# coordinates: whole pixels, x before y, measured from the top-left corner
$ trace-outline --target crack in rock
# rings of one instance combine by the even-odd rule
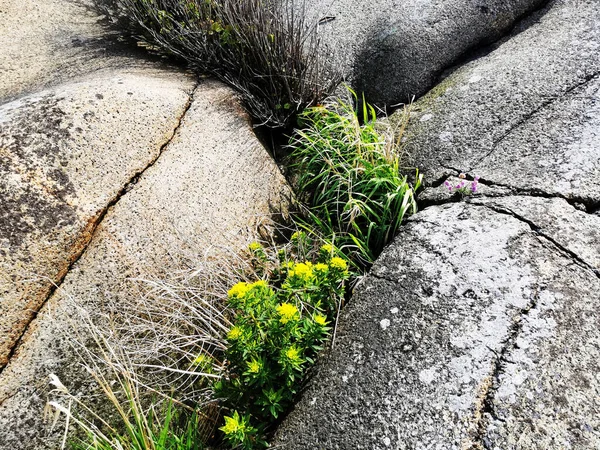
[[[578,265],[589,270],[599,278],[600,278],[600,270],[599,270],[592,266],[571,250],[564,246],[547,234],[542,231],[542,227],[539,226],[532,221],[512,211],[511,209],[494,205],[485,205],[474,203],[470,203],[474,206],[483,207],[500,214],[509,215],[522,222],[528,225],[534,233],[542,237],[548,241],[563,254],[568,256]]]
[[[594,199],[575,196],[569,196],[559,193],[550,193],[537,188],[521,188],[487,179],[479,177],[478,183],[485,186],[505,188],[511,191],[507,193],[494,195],[494,197],[524,196],[551,199],[558,198],[564,200],[577,210],[590,214],[596,214],[600,209],[600,202]],[[422,202],[419,206],[419,211],[431,206],[441,205],[449,203],[454,203],[461,200],[460,196],[453,195],[445,199],[427,200]],[[474,176],[467,171],[462,171],[453,167],[444,165],[443,168],[455,171],[458,174],[464,174],[465,181],[474,181]],[[427,187],[436,188],[442,185],[449,177],[456,174],[445,174]],[[481,196],[490,198],[492,197],[485,195]]]
[[[491,362],[492,369],[489,376],[483,381],[474,414],[474,431],[471,437],[471,441],[467,445],[467,450],[493,450],[494,446],[486,438],[486,433],[490,418],[496,421],[504,422],[505,420],[498,416],[495,410],[494,401],[495,396],[500,386],[500,376],[503,372],[505,363],[510,361],[507,356],[517,347],[517,340],[523,329],[523,324],[530,312],[537,307],[539,294],[539,288],[537,288],[531,296],[527,305],[519,310],[515,315],[511,326],[508,331],[508,335],[499,352],[493,352],[497,355]]]
[[[49,300],[60,287],[68,274],[71,270],[84,254],[92,240],[98,227],[102,222],[109,210],[119,202],[124,195],[128,193],[139,180],[147,170],[154,166],[164,152],[166,148],[172,141],[180,128],[187,113],[192,105],[194,96],[199,84],[196,82],[190,94],[176,125],[170,135],[160,147],[155,158],[150,161],[146,166],[134,174],[108,203],[89,220],[85,228],[87,231],[88,240],[81,245],[78,252],[72,257],[68,265],[64,271],[58,275],[58,279],[54,281],[48,293],[41,303],[38,310],[33,312],[23,330],[13,345],[7,357],[7,363],[4,367],[0,367],[0,375],[9,364],[38,314]]]
[[[563,92],[544,101],[537,107],[523,116],[516,122],[504,133],[492,143],[491,149],[484,155],[474,162],[468,170],[472,171],[487,158],[496,151],[497,147],[509,136],[517,129],[529,121],[540,112],[557,101],[567,97],[570,93],[579,88],[584,86],[600,76],[600,71],[584,76],[582,81],[570,87]]]

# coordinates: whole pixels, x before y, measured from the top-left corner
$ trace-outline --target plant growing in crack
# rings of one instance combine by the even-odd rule
[[[470,183],[466,180],[466,176],[463,172],[459,175],[460,181],[456,184],[454,184],[448,180],[445,181],[444,184],[450,193],[458,193],[462,197],[468,196],[476,193],[478,188],[478,184],[480,177],[476,176]]]

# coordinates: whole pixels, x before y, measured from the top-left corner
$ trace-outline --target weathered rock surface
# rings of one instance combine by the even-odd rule
[[[280,171],[253,133],[250,122],[231,90],[218,83],[205,81],[195,90],[192,103],[175,134],[154,164],[145,170],[127,192],[120,196],[104,217],[83,255],[74,265],[27,332],[18,350],[0,376],[0,449],[35,449],[52,447],[52,436],[45,433],[41,422],[49,373],[56,373],[71,386],[77,386],[83,378],[79,375],[68,343],[62,340],[60,330],[70,325],[66,297],[88,308],[97,308],[107,299],[129,301],[137,295],[139,286],[132,278],[153,278],[174,269],[178,256],[222,246],[234,251],[243,248],[258,235],[257,229],[269,220],[271,209],[285,212],[291,193]]]
[[[195,82],[192,77],[162,70],[144,70],[123,72],[108,71],[13,101],[0,107],[0,190],[3,194],[0,209],[0,348],[0,369],[7,363],[10,352],[55,285],[59,283],[89,242],[96,226],[110,204],[135,176],[151,165],[173,134],[188,104]]]
[[[600,201],[599,93],[600,89],[600,3],[586,0],[575,2],[557,1],[490,53],[460,67],[416,104],[417,112],[406,135],[415,165],[424,170],[431,185],[420,197],[426,208],[411,219],[359,287],[340,318],[335,348],[324,356],[298,405],[279,429],[274,443],[284,448],[356,449],[583,449],[600,447],[600,388],[599,365],[600,245],[598,208]],[[482,176],[477,193],[465,201],[442,185],[446,178],[455,182],[462,171],[470,181],[477,175]]]
[[[432,87],[441,72],[454,64],[470,49],[497,40],[511,28],[519,18],[543,4],[546,0],[504,0],[481,2],[458,0],[445,1],[395,0],[360,2],[349,0],[309,0],[302,4],[310,23],[319,23],[318,32],[325,54],[329,54],[328,63],[341,70],[343,75],[371,102],[393,104],[409,102],[413,96],[419,97]]]
[[[341,316],[334,350],[325,356],[299,405],[280,429],[275,443],[291,449],[315,448],[332,449],[436,448],[441,449],[487,448],[516,449],[596,448],[600,443],[597,412],[600,399],[598,313],[600,277],[515,216],[497,212],[488,206],[460,203],[427,208],[412,219],[395,243],[386,250]],[[522,198],[520,204],[530,210],[534,221],[547,219],[543,212],[535,214],[537,199]]]
[[[122,70],[131,66],[150,65],[138,59],[127,57],[136,52],[127,49],[99,23],[100,17],[91,7],[91,0],[0,0],[0,91],[0,103],[23,94],[36,91],[49,84],[55,84],[61,81],[71,81],[75,76],[82,75],[104,68],[118,68]]]
[[[72,350],[60,332],[74,325],[71,316],[76,305],[101,311],[105,301],[129,301],[140,293],[131,277],[153,278],[174,269],[183,256],[206,250],[217,256],[221,245],[234,252],[256,236],[272,210],[284,211],[291,194],[281,174],[252,131],[252,127],[232,91],[217,83],[205,81],[198,85],[194,77],[159,63],[140,59],[135,50],[127,49],[102,27],[88,0],[0,0],[0,133],[0,400],[0,450],[56,448],[61,429],[49,430],[42,420],[50,373],[57,373],[70,388],[85,390],[90,384],[89,376],[81,374]]]
[[[464,172],[472,176],[479,175],[487,184],[506,185],[520,192],[541,192],[581,202],[590,208],[600,200],[600,2],[582,0],[577,2],[557,1],[552,3],[547,12],[486,56],[475,60],[458,69],[416,104],[418,111],[407,137],[414,164],[425,169],[428,180],[438,179],[449,173]]]

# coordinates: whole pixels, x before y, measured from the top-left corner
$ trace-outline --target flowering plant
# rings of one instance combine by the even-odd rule
[[[469,184],[466,180],[466,175],[462,173],[458,177],[462,180],[455,185],[448,180],[445,181],[444,184],[448,189],[449,192],[456,192],[463,196],[467,196],[476,193],[478,188],[478,184],[480,177],[476,176],[473,181]]]
[[[232,326],[226,336],[228,347],[225,354],[227,369],[226,376],[214,385],[214,390],[233,414],[225,417],[226,424],[220,428],[231,445],[249,449],[266,445],[263,437],[266,425],[274,420],[291,405],[298,388],[298,383],[329,335],[330,325],[345,294],[345,281],[350,277],[346,261],[335,255],[335,248],[328,243],[312,254],[312,258],[300,259],[297,251],[280,253],[280,261],[276,268],[263,267],[262,273],[269,274],[271,279],[237,283],[228,291],[228,302],[235,315]],[[269,259],[265,251],[254,244],[249,249],[267,267]],[[296,249],[311,243],[305,233],[299,233],[291,240]]]

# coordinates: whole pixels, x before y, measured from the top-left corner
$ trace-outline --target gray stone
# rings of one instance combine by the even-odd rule
[[[597,215],[587,213],[574,207],[561,198],[548,198],[513,196],[501,198],[479,198],[473,199],[473,204],[482,204],[501,212],[511,214],[528,223],[533,231],[544,236],[573,256],[578,259],[581,264],[585,265],[600,276],[600,222]]]
[[[52,432],[46,429],[42,420],[50,373],[58,374],[65,385],[76,393],[90,386],[90,376],[80,372],[79,363],[62,330],[78,325],[73,320],[77,306],[92,310],[101,310],[110,304],[135,301],[144,291],[134,279],[156,279],[181,268],[180,261],[191,255],[197,258],[207,257],[224,262],[260,236],[260,231],[269,225],[272,209],[285,213],[292,193],[277,166],[255,136],[249,119],[231,90],[219,83],[204,80],[194,92],[193,101],[175,134],[154,164],[146,169],[128,191],[119,196],[98,225],[86,250],[69,271],[58,289],[47,301],[37,317],[30,325],[17,350],[0,376],[0,450],[55,448],[62,431],[59,426]]]
[[[600,201],[600,22],[600,3],[594,0],[558,1],[551,3],[548,11],[486,56],[475,60],[456,70],[416,104],[416,112],[406,137],[413,164],[425,170],[425,178],[431,182],[452,173],[463,172],[472,177],[479,175],[486,184],[509,186],[518,192],[547,194],[575,200],[591,207]]]
[[[110,204],[136,175],[152,164],[172,136],[189,102],[196,80],[184,74],[158,69],[145,68],[125,71],[102,71],[83,79],[27,96],[0,106],[0,190],[2,194],[0,214],[0,370],[7,363],[10,352],[55,285],[60,282],[73,262],[77,259],[91,239],[94,229]]]
[[[597,418],[594,412],[600,405],[598,313],[600,277],[546,238],[532,231],[530,225],[509,213],[498,212],[489,206],[461,203],[429,207],[414,217],[393,244],[386,249],[365,281],[358,287],[340,319],[334,348],[323,357],[299,403],[278,431],[274,444],[287,449],[386,449],[468,449],[486,448],[519,449],[597,448],[600,443]],[[532,211],[533,220],[546,220],[544,213],[534,214],[536,199],[523,198],[522,205]]]
[[[110,68],[123,70],[132,67],[152,67],[152,64],[139,58],[140,53],[118,41],[118,37],[101,25],[102,17],[92,9],[92,0],[0,0],[0,86],[0,104],[24,94],[35,92],[46,86],[70,81],[75,77],[93,72],[97,70]]]
[[[498,39],[510,29],[519,18],[544,3],[544,0],[498,0],[482,2],[474,2],[469,0],[433,1],[408,0],[360,1],[348,0],[307,0],[302,3],[310,24],[321,22],[318,26],[318,35],[323,46],[322,51],[330,65],[341,70],[346,79],[359,91],[364,91],[369,101],[387,105],[409,102],[413,96],[419,97],[432,87],[442,71],[456,63],[467,51]]]
[[[600,200],[599,94],[600,88],[600,3],[593,1],[566,2],[556,0],[488,54],[459,67],[414,106],[416,110],[404,139],[414,164],[423,171],[430,186],[418,197],[424,209],[409,221],[360,285],[339,320],[335,349],[329,350],[317,367],[299,403],[277,432],[275,443],[283,448],[358,449],[555,449],[600,447],[600,426],[596,412],[600,407],[599,348],[600,258],[598,207]],[[443,186],[446,180],[456,185],[462,172],[468,186],[476,175],[481,177],[477,192],[464,198]]]

